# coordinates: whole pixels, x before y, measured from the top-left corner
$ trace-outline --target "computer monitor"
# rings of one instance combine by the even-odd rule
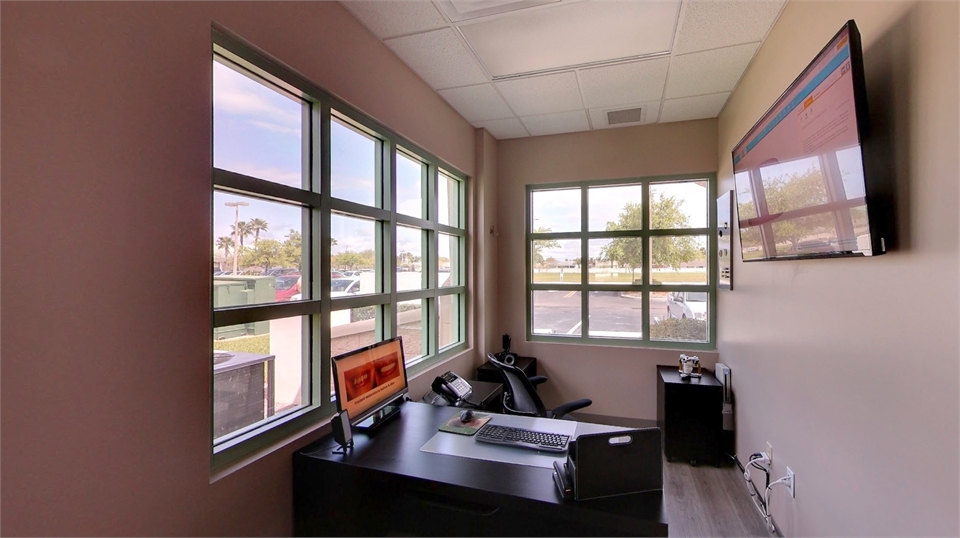
[[[399,401],[408,391],[403,348],[401,337],[397,337],[339,355],[333,358],[334,387],[338,411],[347,411],[351,424],[361,429],[374,427],[399,414]]]

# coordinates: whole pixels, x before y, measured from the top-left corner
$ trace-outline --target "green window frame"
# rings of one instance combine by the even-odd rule
[[[716,173],[677,175],[526,185],[526,336],[529,341],[561,343],[698,350],[714,350],[716,339],[717,268]],[[705,189],[705,226],[651,226],[651,189],[662,192],[676,184],[701,184]],[[602,230],[590,229],[590,190],[607,187],[631,187],[642,193],[639,201],[640,225],[618,225],[625,220],[622,213]],[[660,257],[664,245],[672,241],[696,245],[704,262],[702,282],[686,282],[655,271],[668,271],[660,263],[654,268],[652,244]],[[534,199],[539,193],[545,201],[552,191],[566,193],[568,202],[573,193],[579,192],[579,227],[566,220],[567,229],[556,231],[538,225],[541,219],[534,212]],[[637,245],[641,262],[631,270],[631,276],[620,276],[628,267],[607,260],[622,281],[599,282],[596,258],[590,255],[600,243],[607,246],[616,241],[621,245]],[[592,330],[591,317],[598,328],[606,322],[591,314],[591,302],[613,304],[605,296],[633,299],[634,310],[631,331],[620,332]],[[687,319],[685,314],[654,315],[654,311],[676,298],[688,297],[695,292],[697,301],[706,296],[706,313]],[[556,253],[573,251],[580,254],[554,265],[556,260],[544,260],[544,246],[557,248]],[[552,323],[572,328],[568,331],[542,328]],[[552,321],[559,316],[564,321]]]
[[[401,303],[420,301],[419,331],[416,320],[409,324],[418,334],[418,357],[405,357],[409,377],[467,348],[466,175],[365,114],[284,67],[250,45],[220,29],[213,28],[213,60],[302,103],[301,187],[289,186],[260,177],[212,167],[212,192],[216,195],[239,196],[301,209],[302,221],[301,300],[220,307],[212,300],[213,338],[215,343],[219,329],[297,317],[303,320],[301,333],[302,367],[300,405],[271,415],[265,410],[263,419],[219,437],[213,428],[217,404],[213,378],[211,382],[211,466],[214,473],[336,413],[336,406],[331,386],[331,313],[356,309],[373,310],[374,342],[392,338],[402,331]],[[332,260],[331,222],[336,214],[373,222],[375,261],[374,289],[361,294],[331,296]],[[372,139],[376,145],[374,202],[369,205],[331,196],[331,124],[334,120]],[[398,290],[397,234],[400,226],[417,228],[421,237],[419,268],[421,283],[417,289]],[[419,217],[397,212],[397,154],[421,163],[420,198],[422,209]],[[440,252],[451,252],[440,267]]]

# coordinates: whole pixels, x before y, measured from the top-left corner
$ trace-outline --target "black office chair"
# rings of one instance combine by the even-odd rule
[[[492,354],[488,354],[488,360],[500,371],[504,381],[503,409],[506,414],[562,419],[569,413],[586,407],[592,404],[592,399],[581,399],[560,405],[550,410],[546,409],[534,386],[548,379],[543,376],[536,376],[528,378],[524,372],[515,366],[506,364],[497,360]]]

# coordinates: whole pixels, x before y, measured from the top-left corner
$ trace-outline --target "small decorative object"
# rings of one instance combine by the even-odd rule
[[[681,379],[694,378],[701,378],[701,370],[699,356],[688,356],[684,354],[680,354],[679,363],[679,371]]]

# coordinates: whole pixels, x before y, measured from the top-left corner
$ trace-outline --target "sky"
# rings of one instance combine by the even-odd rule
[[[214,62],[214,166],[296,187],[302,187],[301,165],[303,132],[301,118],[305,105],[297,98],[282,91],[257,82],[218,62]],[[375,170],[378,141],[349,127],[338,119],[331,123],[331,196],[367,205],[375,205]],[[214,245],[218,237],[232,237],[231,228],[237,218],[242,221],[259,218],[267,222],[270,228],[259,237],[282,241],[291,229],[302,233],[303,209],[298,206],[217,191],[214,195]],[[398,212],[418,217],[422,216],[421,180],[424,164],[398,152],[397,165],[397,190]],[[334,254],[348,250],[359,251],[374,248],[374,221],[334,215],[331,224],[331,235],[338,241],[332,250]],[[401,231],[398,235],[398,251],[419,252],[420,244],[416,232]],[[446,181],[440,181],[441,201],[446,202]],[[238,201],[248,203],[238,209],[224,205]],[[247,238],[243,244],[248,245],[254,240]]]

